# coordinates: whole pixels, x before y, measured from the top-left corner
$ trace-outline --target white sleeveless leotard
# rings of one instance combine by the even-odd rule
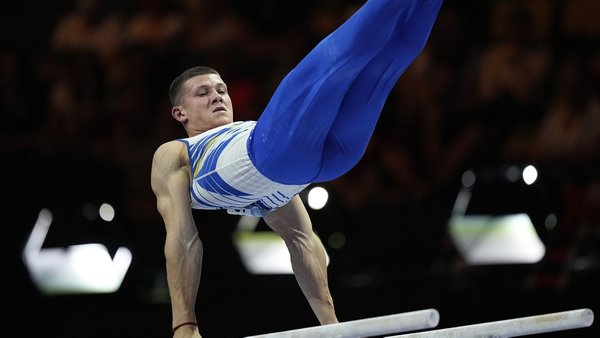
[[[231,214],[240,214],[261,217],[273,210],[286,204],[289,200],[309,185],[291,185],[274,182],[263,175],[258,171],[249,158],[247,147],[247,142],[256,121],[245,121],[233,123],[216,128],[190,138],[178,139],[187,145],[191,175],[191,207],[197,209],[226,209]]]

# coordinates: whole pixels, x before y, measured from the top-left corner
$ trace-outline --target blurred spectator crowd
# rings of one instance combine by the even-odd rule
[[[151,157],[158,144],[185,135],[183,129],[171,118],[167,87],[175,76],[192,65],[209,65],[219,70],[230,88],[237,120],[256,119],[280,80],[309,49],[356,10],[362,1],[194,0],[76,0],[60,3],[65,11],[48,11],[54,15],[41,27],[30,28],[37,35],[29,41],[45,42],[33,45],[24,37],[13,37],[0,47],[0,152],[3,163],[28,169],[15,169],[22,184],[34,187],[16,189],[49,199],[80,198],[71,189],[110,197],[121,205],[133,227],[160,224],[149,182]],[[586,0],[466,1],[446,0],[425,50],[403,75],[389,99],[363,161],[345,176],[327,183],[342,214],[359,214],[373,208],[426,204],[433,196],[456,185],[465,169],[511,163],[536,163],[543,174],[556,176],[562,203],[560,218],[563,226],[600,234],[600,34],[600,3]],[[13,9],[25,9],[10,1],[2,7],[7,21]],[[73,177],[96,183],[70,189],[64,187],[81,185]]]

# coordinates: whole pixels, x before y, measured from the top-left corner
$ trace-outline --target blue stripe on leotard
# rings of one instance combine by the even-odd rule
[[[189,162],[191,170],[190,189],[192,207],[200,209],[226,209],[231,213],[262,216],[274,209],[283,206],[298,193],[304,189],[307,185],[285,185],[271,181],[258,172],[248,157],[247,150],[247,142],[250,132],[257,122],[251,121],[233,123],[216,128],[195,136],[179,140],[187,145]]]

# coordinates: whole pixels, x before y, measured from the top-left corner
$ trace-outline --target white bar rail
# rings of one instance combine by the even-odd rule
[[[594,320],[594,314],[592,310],[587,308],[544,314],[526,317],[469,325],[450,328],[426,331],[411,334],[391,336],[385,338],[449,338],[454,337],[467,338],[471,337],[486,338],[494,338],[515,337],[550,332],[567,330],[587,327],[591,326]]]
[[[427,309],[423,310],[369,318],[311,327],[247,337],[245,338],[321,338],[325,337],[332,338],[348,338],[378,336],[402,332],[406,332],[437,327],[439,320],[439,312],[435,309]]]

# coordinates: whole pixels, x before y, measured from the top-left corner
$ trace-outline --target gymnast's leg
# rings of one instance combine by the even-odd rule
[[[249,147],[251,157],[260,172],[269,178],[279,183],[300,184],[332,179],[350,170],[362,157],[388,95],[402,73],[421,51],[426,42],[443,0],[369,0],[351,18],[317,45],[283,80],[259,120],[253,133]]]

